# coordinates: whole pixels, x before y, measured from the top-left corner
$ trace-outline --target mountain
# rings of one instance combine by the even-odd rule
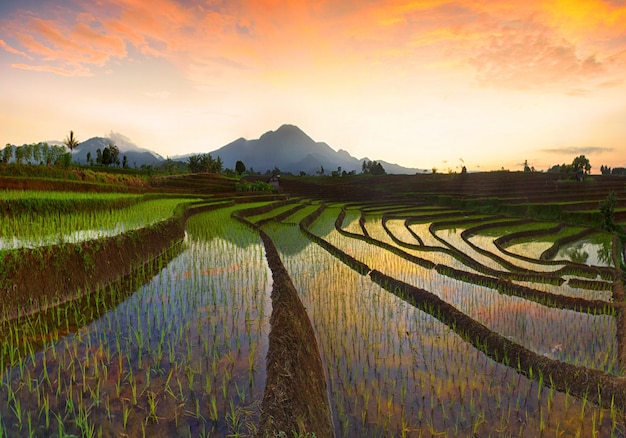
[[[284,124],[275,131],[267,132],[257,139],[249,140],[240,138],[216,150],[210,152],[213,158],[221,157],[224,168],[235,169],[236,162],[240,160],[249,168],[261,173],[278,168],[284,173],[288,172],[297,175],[301,172],[317,175],[322,167],[326,176],[340,167],[342,171],[361,173],[363,160],[373,161],[367,158],[357,159],[344,150],[336,151],[324,142],[316,142],[296,126]],[[112,132],[106,137],[94,137],[82,142],[74,149],[72,158],[75,163],[88,164],[87,153],[95,164],[98,149],[103,150],[111,144],[118,146],[120,162],[126,155],[129,167],[140,167],[144,165],[160,166],[166,161],[162,156],[150,150],[138,147],[122,134]],[[424,172],[420,169],[409,168],[381,160],[377,160],[389,174],[412,174]],[[174,161],[185,162],[192,154],[169,157]],[[63,146],[63,142],[49,141],[48,144]]]
[[[80,143],[73,153],[73,161],[82,164],[88,164],[87,155],[90,152],[91,159],[95,162],[97,154],[97,149],[103,150],[111,144],[116,145],[119,149],[119,159],[122,160],[125,154],[130,167],[140,167],[143,165],[157,165],[165,159],[158,154],[147,149],[140,148],[133,144],[120,138],[116,138],[113,134],[112,138],[94,137]]]
[[[241,160],[248,169],[252,168],[256,171],[264,172],[278,167],[282,172],[297,174],[303,171],[309,174],[316,174],[323,167],[326,174],[341,167],[341,170],[361,172],[363,160],[357,159],[344,150],[336,151],[324,142],[316,142],[296,126],[284,124],[275,131],[266,132],[259,139],[249,140],[240,138],[216,150],[210,152],[213,158],[221,157],[225,168],[234,169],[237,161]],[[417,169],[404,167],[383,161],[378,160],[388,173],[412,174],[423,171]],[[179,160],[187,158],[179,156]]]

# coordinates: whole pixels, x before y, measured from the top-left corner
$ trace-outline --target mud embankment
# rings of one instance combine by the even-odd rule
[[[296,432],[302,436],[306,433],[314,433],[318,437],[333,437],[334,433],[325,376],[314,331],[305,309],[272,241],[266,233],[259,230],[265,247],[267,260],[273,275],[271,327],[267,357],[267,375],[258,435],[272,437],[281,432],[292,433]]]
[[[265,248],[266,257],[273,276],[272,303],[272,313],[270,319],[269,347],[266,359],[266,384],[263,397],[258,432],[258,437],[275,437],[285,432],[288,436],[307,436],[309,432],[319,438],[335,437],[325,375],[313,327],[289,275],[272,240],[259,226],[268,220],[253,223],[245,218],[250,216],[265,213],[286,204],[286,202],[279,202],[268,205],[236,212],[232,217],[255,229],[259,232]],[[289,211],[296,211],[302,207],[296,206]],[[288,213],[273,217],[279,219]]]
[[[145,228],[129,231],[116,236],[73,244],[69,243],[30,249],[30,248],[6,251],[0,257],[0,301],[2,305],[0,320],[7,320],[41,311],[78,298],[98,288],[105,287],[116,282],[157,259],[176,243],[183,241],[186,219],[194,214],[220,207],[224,204],[217,206],[206,206],[191,208],[180,212],[174,217]]]

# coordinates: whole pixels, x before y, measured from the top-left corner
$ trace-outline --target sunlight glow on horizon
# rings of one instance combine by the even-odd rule
[[[165,156],[212,151],[238,138],[255,138],[286,123],[297,125],[312,138],[361,158],[379,159],[421,169],[457,170],[461,158],[470,170],[521,169],[524,159],[539,170],[570,161],[577,155],[587,155],[596,174],[602,164],[626,168],[626,4],[618,0],[574,0],[533,1],[503,0],[344,2],[227,1],[157,0],[148,7],[142,0],[104,0],[93,4],[46,0],[40,2],[8,0],[0,8],[0,92],[4,99],[0,115],[1,142],[19,144],[63,139],[71,129],[83,140],[115,131],[127,136],[136,144]]]

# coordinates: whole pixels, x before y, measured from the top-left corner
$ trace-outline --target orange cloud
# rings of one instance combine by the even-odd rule
[[[533,88],[540,89],[550,88],[556,84],[571,84],[599,76],[605,72],[603,65],[593,54],[582,59],[577,53],[576,47],[570,42],[556,35],[553,30],[531,20],[525,20],[511,23],[490,37],[471,59],[471,63],[477,68],[478,74],[477,79],[481,84],[486,85],[525,89]]]
[[[63,76],[94,76],[90,71],[86,69],[78,70],[70,70],[58,67],[42,65],[35,66],[31,65],[21,64],[11,64],[11,67],[23,70],[37,71],[42,72],[47,72],[57,74]]]
[[[0,48],[2,48],[8,52],[14,54],[22,56],[30,60],[34,59],[33,58],[27,54],[12,47],[7,44],[4,40],[0,39]]]
[[[447,0],[391,0],[375,2],[319,0],[315,2],[263,0],[247,2],[200,3],[169,0],[104,0],[81,4],[82,11],[57,10],[56,14],[20,14],[11,27],[12,36],[21,44],[23,50],[0,44],[5,50],[51,62],[66,70],[104,66],[113,59],[125,59],[132,47],[145,57],[165,57],[192,80],[209,82],[212,76],[255,70],[261,78],[273,77],[282,82],[289,73],[293,77],[316,73],[330,78],[339,71],[347,75],[370,73],[373,66],[383,75],[386,69],[402,70],[410,77],[429,68],[458,73],[458,66],[464,66],[463,74],[472,71],[478,84],[518,89],[560,87],[570,90],[580,81],[598,78],[599,82],[615,81],[615,73],[622,64],[611,57],[626,48],[626,8],[596,0],[556,0],[549,4],[536,0],[479,0],[451,2]]]
[[[7,27],[12,35],[29,54],[29,59],[43,61],[47,64],[55,64],[49,68],[32,67],[31,70],[44,71],[65,75],[69,73],[82,75],[89,74],[90,66],[103,66],[113,57],[123,57],[127,54],[123,39],[96,30],[88,25],[88,21],[93,21],[93,17],[87,14],[81,13],[74,15],[82,21],[68,24],[58,19],[43,19],[29,14],[21,16]],[[19,68],[24,68],[23,64],[16,64]]]

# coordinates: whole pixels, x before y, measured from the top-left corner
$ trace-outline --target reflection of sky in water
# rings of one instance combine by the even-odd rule
[[[193,413],[197,408],[211,430],[213,426],[217,435],[224,436],[233,432],[226,419],[232,402],[237,409],[241,405],[257,420],[265,383],[265,357],[267,353],[272,281],[259,235],[224,215],[220,220],[234,222],[238,239],[245,239],[249,244],[242,248],[224,237],[208,239],[187,236],[185,240],[186,249],[163,268],[160,273],[139,288],[126,300],[77,332],[60,338],[53,346],[59,359],[61,379],[65,379],[65,370],[73,369],[74,360],[92,364],[94,351],[104,351],[101,357],[111,376],[98,391],[104,397],[98,400],[98,405],[103,405],[109,396],[114,421],[106,418],[103,410],[94,409],[89,418],[95,424],[113,423],[117,435],[141,436],[140,421],[123,431],[120,425],[122,416],[116,396],[118,360],[123,364],[122,397],[130,398],[129,375],[139,379],[140,400],[148,392],[164,395],[158,401],[163,406],[175,399],[164,394],[173,389],[177,399],[171,410],[159,412],[162,422],[154,427],[150,436],[178,436],[182,431],[172,429],[177,414],[176,424],[188,429],[195,424],[188,414],[180,416],[180,412]],[[215,423],[210,421],[210,399],[216,397],[219,420]],[[201,218],[210,218],[212,212],[193,217],[196,226],[212,227],[212,222],[203,222]],[[35,353],[39,365],[45,356],[52,365],[50,351]],[[67,398],[63,388],[60,394],[50,395],[56,399]],[[0,385],[0,397],[6,400],[5,388]],[[0,403],[0,419],[7,416]],[[22,403],[23,408],[31,408],[26,398]],[[169,375],[170,388],[164,384]],[[95,385],[93,379],[88,379],[88,385]],[[190,375],[195,376],[191,384],[188,380]],[[150,380],[145,380],[146,373],[150,373]],[[203,401],[196,407],[195,399]]]
[[[0,232],[0,250],[8,250],[22,248],[34,248],[63,243],[75,243],[118,235],[124,232],[146,227],[171,217],[176,207],[182,203],[195,200],[191,198],[168,199],[148,200],[126,208],[87,212],[75,214],[70,213],[30,216],[26,215],[10,218]]]
[[[581,402],[569,396],[568,402],[577,406],[566,413],[565,394],[556,392],[548,397],[549,389],[539,387],[510,368],[494,362],[461,339],[445,325],[376,285],[368,277],[357,274],[317,245],[311,244],[296,255],[287,248],[298,235],[298,230],[272,225],[264,228],[270,233],[283,257],[283,261],[299,293],[316,332],[329,384],[329,392],[337,436],[402,436],[402,431],[430,436],[442,431],[442,436],[487,436],[497,429],[504,436],[537,436],[539,429],[573,436],[591,414],[588,410],[585,418],[580,418]],[[598,327],[596,318],[584,316],[576,327],[577,316],[566,312],[544,313],[542,307],[508,298],[500,315],[500,302],[494,297],[452,281],[435,282],[428,270],[417,270],[415,280],[422,276],[437,292],[462,307],[473,307],[490,326],[510,325],[518,337],[540,336],[544,339],[539,346],[541,354],[556,356],[563,353],[576,355],[591,344],[585,337],[576,338],[578,331],[584,330],[591,339]],[[413,269],[378,252],[368,260],[372,268],[401,275]],[[366,252],[366,243],[345,241],[341,249],[351,249],[357,257]],[[565,326],[574,338],[564,339],[561,332]],[[553,331],[553,336],[543,337],[545,329]],[[337,234],[331,233],[327,238],[339,241]],[[476,418],[481,418],[475,429]],[[592,353],[583,352],[585,358]]]
[[[342,225],[342,228],[346,231],[353,233],[362,235],[363,233],[359,223],[360,214],[359,210],[349,209],[346,212]]]
[[[493,242],[496,239],[488,236],[474,235],[468,238],[473,244],[483,249],[497,253],[498,256],[508,261],[521,268],[544,272],[555,271],[561,268],[559,264],[553,265],[533,263],[513,257],[499,251]],[[538,259],[543,251],[551,247],[552,243],[542,242],[528,242],[505,247],[509,252],[526,257]]]
[[[560,360],[567,360],[573,363],[614,371],[616,358],[615,330],[613,317],[595,316],[542,306],[533,302],[500,294],[495,290],[470,284],[441,275],[434,270],[423,268],[377,246],[368,244],[360,240],[344,236],[334,230],[324,237],[332,244],[356,259],[365,263],[371,268],[411,285],[430,291],[496,332],[511,337],[524,346],[540,354],[551,352],[555,345],[562,344],[558,352]],[[601,362],[594,349],[598,346],[611,354],[611,362],[607,364]],[[321,216],[320,221],[332,221],[335,217],[330,212]],[[564,293],[562,286],[551,287]],[[567,336],[563,333],[563,327],[568,327]],[[460,269],[468,270],[466,266]]]
[[[61,235],[53,235],[43,236],[37,239],[20,239],[16,237],[8,238],[4,238],[0,237],[0,250],[5,250],[23,248],[34,248],[63,243],[77,243],[117,235],[127,231],[125,224],[119,224],[112,228],[104,229],[78,230],[69,234]],[[137,224],[127,230],[142,228],[151,224]]]
[[[436,231],[437,235],[458,250],[477,261],[483,265],[499,271],[509,271],[506,268],[494,260],[478,252],[465,242],[460,234],[466,229],[458,228],[456,229],[444,229]]]
[[[539,259],[542,253],[547,250],[553,246],[553,242],[524,242],[511,245],[506,247],[507,250],[513,253],[532,258]]]
[[[584,240],[582,241],[578,241],[560,248],[555,259],[564,259],[595,266],[613,266],[610,244],[595,243]]]

